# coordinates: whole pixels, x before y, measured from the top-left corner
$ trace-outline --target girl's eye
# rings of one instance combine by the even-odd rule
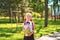
[[[28,16],[26,17],[30,17],[32,16]]]

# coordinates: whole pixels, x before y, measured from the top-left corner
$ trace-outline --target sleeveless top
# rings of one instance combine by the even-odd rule
[[[31,21],[27,22],[24,22],[23,24],[24,26],[22,27],[26,30],[29,26],[30,29],[30,31],[31,33],[34,29],[34,23]]]

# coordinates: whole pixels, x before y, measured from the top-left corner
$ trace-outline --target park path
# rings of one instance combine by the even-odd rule
[[[56,32],[56,33],[44,36],[41,37],[34,40],[60,40],[60,32]]]

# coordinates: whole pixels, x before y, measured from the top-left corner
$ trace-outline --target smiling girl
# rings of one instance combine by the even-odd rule
[[[23,29],[24,35],[24,40],[34,40],[34,23],[32,21],[32,14],[30,13],[26,13],[24,17]]]

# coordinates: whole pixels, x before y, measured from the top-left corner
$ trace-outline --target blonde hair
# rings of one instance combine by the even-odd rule
[[[28,16],[28,15],[32,17],[32,14],[30,13],[26,13],[24,17],[24,21],[26,21],[26,16]],[[32,19],[31,20],[32,22]]]

